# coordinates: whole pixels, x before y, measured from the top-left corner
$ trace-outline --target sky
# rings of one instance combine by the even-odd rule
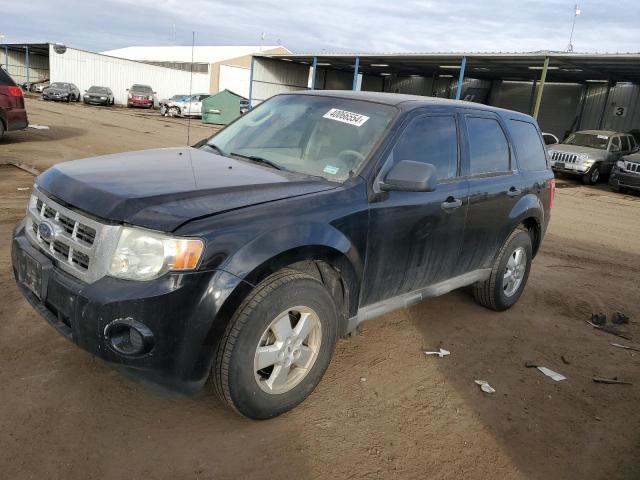
[[[516,52],[546,50],[563,51],[567,49],[574,12],[575,0],[460,0],[456,1],[424,0],[371,1],[357,0],[323,0],[312,2],[301,0],[260,1],[238,0],[27,0],[2,0],[0,11],[0,32],[6,43],[40,42],[60,42],[72,47],[94,51],[102,51],[134,45],[189,45],[194,30],[197,45],[283,45],[295,53],[348,52]],[[589,0],[578,3],[581,13],[577,18],[573,40],[574,52],[640,52],[640,0]]]

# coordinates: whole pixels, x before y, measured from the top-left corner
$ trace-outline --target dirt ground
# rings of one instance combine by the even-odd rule
[[[611,342],[640,345],[640,196],[615,194],[603,186],[585,187],[572,180],[560,180],[549,230],[521,301],[508,312],[496,313],[476,306],[467,291],[458,291],[366,323],[361,336],[339,342],[333,362],[317,390],[297,409],[274,420],[259,422],[247,420],[222,407],[209,390],[194,398],[155,392],[128,379],[60,337],[21,297],[11,275],[9,247],[12,228],[24,212],[33,176],[9,166],[0,167],[0,388],[0,477],[15,479],[168,479],[311,478],[566,479],[640,479],[640,353],[614,348]],[[186,122],[141,111],[113,110],[28,100],[30,122],[50,126],[50,130],[28,130],[10,134],[0,146],[0,160],[10,158],[43,168],[63,160],[127,150],[186,144]],[[619,311],[627,313],[633,322],[624,328],[637,344],[594,329],[585,323],[591,313]],[[568,379],[557,383],[535,369],[524,368],[527,360],[563,373]],[[190,143],[209,135],[214,128],[193,123]],[[594,384],[592,376],[617,377],[634,385]],[[452,353],[443,359],[425,356],[422,351],[444,347]],[[493,395],[483,394],[473,380],[486,379],[497,391]]]

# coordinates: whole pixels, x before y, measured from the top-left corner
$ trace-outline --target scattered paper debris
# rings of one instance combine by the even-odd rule
[[[360,382],[366,382],[366,378],[365,377],[361,377],[360,380]]]
[[[630,382],[618,380],[616,376],[612,379],[599,377],[593,377],[593,381],[596,383],[611,384],[632,385],[632,383]]]
[[[475,383],[480,386],[480,387],[483,392],[491,394],[496,392],[496,390],[487,382],[483,380],[475,380]]]
[[[27,126],[30,128],[41,130],[47,130],[51,128],[48,126],[35,124],[31,124]]]
[[[551,378],[555,381],[561,381],[566,379],[566,377],[546,367],[542,367],[538,366],[537,369],[547,376]]]
[[[30,189],[30,187],[18,187],[17,190],[20,191],[25,191]]]
[[[440,358],[450,355],[450,351],[440,348],[440,350],[438,351],[424,351],[425,355],[436,355],[440,357]]]

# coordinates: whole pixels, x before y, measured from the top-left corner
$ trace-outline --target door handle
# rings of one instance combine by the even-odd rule
[[[514,186],[513,186],[507,191],[507,195],[510,197],[516,197],[520,195],[521,195],[522,191]]]
[[[441,208],[446,211],[452,211],[462,206],[462,200],[452,197],[448,197],[445,202],[441,203]]]

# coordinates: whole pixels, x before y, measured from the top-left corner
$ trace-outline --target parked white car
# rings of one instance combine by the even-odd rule
[[[212,95],[208,94],[195,94],[193,95],[177,95],[168,100],[164,101],[161,106],[161,113],[166,116],[187,116],[202,117],[202,101]]]

